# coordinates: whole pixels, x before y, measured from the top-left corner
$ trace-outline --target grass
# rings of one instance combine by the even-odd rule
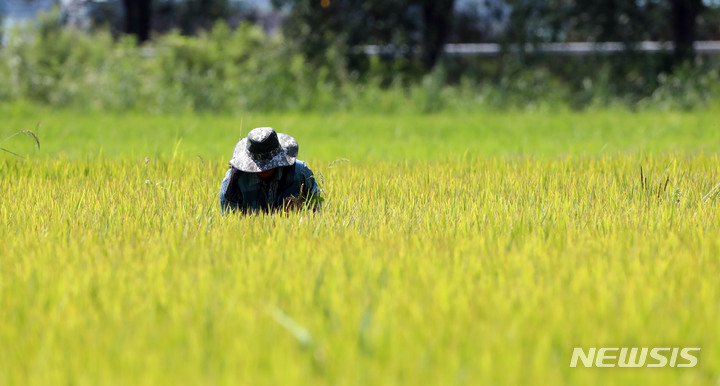
[[[32,140],[18,136],[1,145],[28,154],[27,158],[0,155],[0,250],[0,384],[568,384],[715,384],[720,376],[720,286],[720,214],[717,190],[720,174],[717,113],[632,114],[620,112],[389,116],[242,116],[243,131],[268,123],[294,134],[300,143],[300,155],[325,181],[326,210],[317,215],[221,217],[216,193],[239,132],[240,117],[108,115],[46,110],[17,105],[5,107],[2,138],[43,121],[37,131],[43,151],[34,150]],[[697,368],[630,369],[568,368],[573,347],[702,347]]]
[[[633,113],[621,110],[603,110],[583,113],[563,112],[487,112],[427,115],[307,114],[263,114],[238,112],[237,116],[192,115],[154,116],[135,113],[107,114],[95,112],[57,111],[26,104],[0,106],[3,122],[0,128],[0,139],[23,129],[32,129],[41,122],[36,131],[43,142],[43,152],[31,153],[33,157],[52,158],[62,154],[71,159],[97,157],[113,159],[130,158],[137,159],[165,157],[182,154],[207,160],[224,160],[230,156],[234,144],[252,128],[269,125],[295,136],[301,144],[301,156],[325,163],[344,157],[355,163],[381,161],[404,161],[457,159],[464,155],[476,157],[557,157],[566,155],[592,157],[621,154],[648,155],[664,153],[694,154],[700,152],[713,153],[720,150],[720,124],[713,110],[690,112],[651,112]],[[31,140],[15,144],[15,149],[28,151],[33,147]]]

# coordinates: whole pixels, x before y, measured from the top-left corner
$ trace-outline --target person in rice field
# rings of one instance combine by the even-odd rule
[[[302,208],[304,205],[313,210],[320,209],[320,190],[313,173],[303,161],[297,159],[299,147],[297,142],[292,136],[282,133],[277,133],[272,127],[260,127],[250,131],[246,137],[241,139],[235,147],[229,168],[221,184],[220,195],[221,210],[224,214],[235,212],[247,213],[285,211]]]

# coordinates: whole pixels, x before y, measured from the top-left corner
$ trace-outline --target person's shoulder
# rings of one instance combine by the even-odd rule
[[[301,160],[296,160],[294,167],[296,174],[300,174],[305,175],[309,174],[312,175],[312,170],[308,167],[306,162]]]

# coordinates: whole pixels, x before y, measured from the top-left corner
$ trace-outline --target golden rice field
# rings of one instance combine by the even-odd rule
[[[573,154],[550,144],[566,137],[530,133],[535,117],[526,115],[528,138],[537,136],[542,152],[483,154],[476,150],[470,128],[465,142],[432,138],[426,148],[444,149],[427,161],[399,146],[397,157],[361,156],[361,149],[348,161],[330,162],[342,156],[327,149],[314,153],[312,143],[338,139],[298,127],[290,131],[301,142],[300,156],[322,178],[326,200],[322,213],[239,217],[219,214],[218,191],[237,132],[213,153],[183,152],[183,142],[201,148],[202,137],[173,141],[155,157],[137,156],[130,145],[112,154],[74,154],[28,150],[19,157],[1,155],[0,170],[0,385],[155,385],[196,384],[268,385],[301,384],[364,385],[599,384],[718,384],[720,374],[720,156],[701,150],[718,126],[698,130],[697,142],[672,151],[662,147],[643,151],[625,147],[606,153]],[[569,368],[573,347],[701,347],[695,368]],[[50,133],[66,115],[46,113],[46,132],[38,129],[42,147],[61,149],[63,139],[80,142],[83,137]],[[362,149],[388,138],[371,130],[353,145]],[[588,116],[554,116],[560,126],[588,120]],[[17,113],[14,121],[20,130],[32,114]],[[699,118],[680,114],[666,117],[688,123]],[[134,140],[134,125],[115,117]],[[608,143],[622,143],[623,135],[607,137]],[[450,118],[429,117],[431,124]],[[677,141],[691,141],[680,131]],[[423,142],[409,134],[402,140]]]

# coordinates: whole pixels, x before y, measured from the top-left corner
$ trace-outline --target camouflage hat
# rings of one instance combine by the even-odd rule
[[[298,142],[292,137],[283,133],[276,133],[274,129],[270,127],[261,127],[253,129],[249,132],[247,137],[241,139],[235,147],[232,158],[230,162],[231,166],[245,172],[260,172],[265,171],[279,167],[293,165],[296,160],[298,152]]]

